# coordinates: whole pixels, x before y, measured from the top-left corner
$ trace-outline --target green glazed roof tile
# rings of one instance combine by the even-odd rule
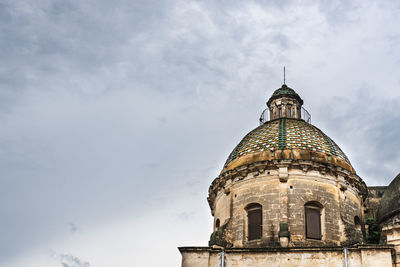
[[[268,150],[275,149],[305,149],[324,153],[336,156],[344,160],[350,164],[349,160],[336,143],[320,130],[316,127],[302,120],[296,119],[285,118],[267,122],[248,133],[234,149],[226,161],[225,165],[244,155]]]

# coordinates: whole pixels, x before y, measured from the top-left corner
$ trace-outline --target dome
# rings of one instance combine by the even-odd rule
[[[344,153],[335,142],[319,129],[301,119],[291,118],[280,118],[265,123],[248,133],[234,149],[229,156],[224,166],[223,172],[243,165],[261,161],[279,159],[311,160],[341,167],[355,173],[348,159]]]
[[[377,212],[377,218],[378,222],[382,223],[382,222],[399,213],[400,213],[400,174],[397,175],[397,176],[390,184],[383,195]]]

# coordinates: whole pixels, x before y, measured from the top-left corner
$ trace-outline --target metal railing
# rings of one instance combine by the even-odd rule
[[[301,110],[301,118],[308,123],[312,124],[311,123],[311,115],[306,109],[302,107]]]
[[[268,109],[264,109],[260,116],[259,121],[260,125],[261,125],[267,122],[268,120],[269,122],[269,109],[267,108]]]
[[[268,108],[266,109],[264,109],[261,114],[259,119],[260,125],[261,125],[269,121],[270,120],[269,115],[270,113]],[[301,119],[302,119],[308,123],[312,124],[311,123],[311,115],[306,109],[302,107],[301,110]]]

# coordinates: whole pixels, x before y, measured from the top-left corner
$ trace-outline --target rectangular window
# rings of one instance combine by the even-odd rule
[[[255,209],[253,210],[249,210],[248,213],[248,241],[252,240],[261,239],[262,237],[262,210],[260,209]]]
[[[321,226],[320,211],[319,209],[306,207],[305,209],[306,219],[306,236],[307,238],[316,239],[321,239]]]

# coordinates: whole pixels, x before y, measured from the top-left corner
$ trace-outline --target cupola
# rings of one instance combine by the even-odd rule
[[[289,87],[284,83],[280,88],[276,89],[268,101],[267,104],[269,111],[271,121],[272,120],[280,118],[294,118],[301,119],[301,109],[303,104],[303,100],[301,98],[293,89]]]

